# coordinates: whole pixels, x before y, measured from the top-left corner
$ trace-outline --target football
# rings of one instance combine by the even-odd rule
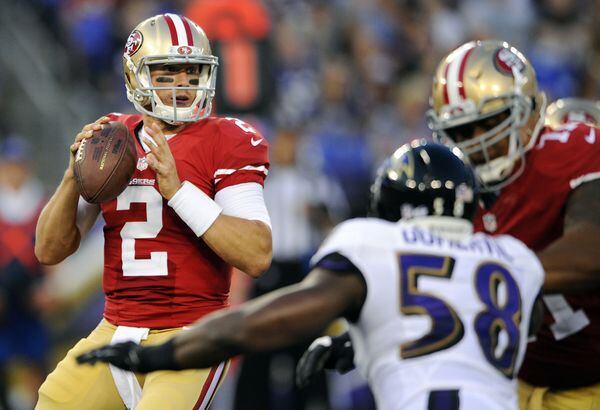
[[[126,126],[119,122],[113,121],[103,125],[102,129],[94,132],[92,136],[82,141],[75,155],[74,174],[78,184],[81,196],[89,203],[102,203],[116,198],[127,186],[135,169],[137,158],[135,143],[133,137],[129,132]]]

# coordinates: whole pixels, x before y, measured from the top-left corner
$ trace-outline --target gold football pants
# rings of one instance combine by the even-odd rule
[[[77,365],[75,358],[80,354],[109,343],[117,327],[103,319],[87,338],[82,339],[72,348],[40,387],[36,410],[59,409],[95,410],[106,409],[122,410],[125,406],[118,392],[110,370],[107,364],[85,365]],[[175,410],[206,409],[227,372],[228,363],[208,369],[177,371],[158,371],[143,375],[136,375],[142,389],[142,397],[135,409],[140,410]],[[180,331],[180,327],[172,329],[150,330],[148,337],[141,345],[152,345],[161,343]]]
[[[546,387],[536,387],[519,380],[519,406],[520,410],[600,410],[600,384],[575,389],[563,390],[552,390]]]

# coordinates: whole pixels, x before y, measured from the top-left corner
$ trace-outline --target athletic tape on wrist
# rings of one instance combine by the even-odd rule
[[[168,205],[172,207],[178,215],[193,231],[200,238],[210,227],[221,213],[222,209],[218,204],[192,183],[185,181],[180,188],[168,202]]]

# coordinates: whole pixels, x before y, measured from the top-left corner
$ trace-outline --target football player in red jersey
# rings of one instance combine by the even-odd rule
[[[600,129],[590,123],[568,122],[555,129],[543,126],[547,98],[538,90],[534,68],[520,52],[506,43],[498,41],[474,41],[465,44],[448,54],[441,62],[434,76],[430,125],[437,139],[459,148],[468,155],[487,192],[484,203],[475,219],[475,229],[494,234],[509,234],[518,238],[538,253],[546,272],[544,300],[547,308],[544,324],[535,342],[530,343],[520,375],[520,408],[525,409],[568,409],[595,408],[600,401],[600,298],[598,292],[600,281],[600,143]],[[321,368],[336,368],[347,372],[352,354],[347,337],[317,339],[305,354],[299,365],[297,376],[302,383]]]
[[[261,192],[269,165],[267,141],[249,125],[237,119],[210,117],[218,62],[202,29],[188,18],[164,13],[145,20],[134,29],[125,46],[123,61],[127,96],[141,115],[110,114],[84,127],[71,147],[71,158],[63,179],[38,220],[35,253],[43,264],[56,264],[74,252],[100,212],[105,222],[104,275],[105,308],[104,318],[93,332],[71,349],[41,387],[37,408],[92,409],[99,408],[176,409],[207,408],[226,372],[227,362],[205,370],[178,373],[156,372],[143,377],[104,366],[89,368],[77,366],[74,358],[82,352],[107,343],[128,340],[147,345],[159,343],[207,313],[227,306],[232,265],[256,278],[269,267],[272,255],[270,221]],[[121,121],[136,138],[138,161],[131,183],[117,198],[97,206],[82,202],[73,175],[73,159],[81,141],[110,121]]]
[[[538,253],[546,272],[544,299],[547,309],[545,322],[534,343],[529,344],[524,364],[520,373],[521,407],[525,409],[548,408],[591,408],[600,401],[600,297],[597,292],[600,281],[600,177],[600,143],[597,139],[600,130],[591,124],[570,122],[556,128],[544,127],[545,97],[537,88],[535,70],[520,52],[506,43],[495,41],[478,41],[468,43],[451,52],[438,66],[433,85],[431,123],[438,138],[451,144],[455,144],[469,156],[489,194],[476,219],[476,229],[495,234],[510,234],[521,240]]]

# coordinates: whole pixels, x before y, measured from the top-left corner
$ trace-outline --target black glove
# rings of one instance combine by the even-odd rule
[[[140,371],[140,354],[141,346],[133,342],[130,341],[101,347],[80,355],[76,359],[79,364],[85,364],[83,363],[94,364],[97,362],[103,362],[111,364],[122,369],[136,372]]]
[[[296,383],[298,387],[304,387],[310,383],[314,376],[324,369],[335,370],[342,374],[346,373],[355,368],[353,360],[354,352],[348,332],[336,337],[325,336],[316,339],[304,353],[298,363],[296,370]]]
[[[180,369],[175,362],[174,357],[174,348],[172,339],[163,344],[155,346],[143,347],[131,341],[108,345],[95,349],[83,354],[79,355],[76,359],[79,364],[94,364],[97,362],[103,362],[108,363],[125,370],[142,373],[146,373],[158,370],[178,370]]]

